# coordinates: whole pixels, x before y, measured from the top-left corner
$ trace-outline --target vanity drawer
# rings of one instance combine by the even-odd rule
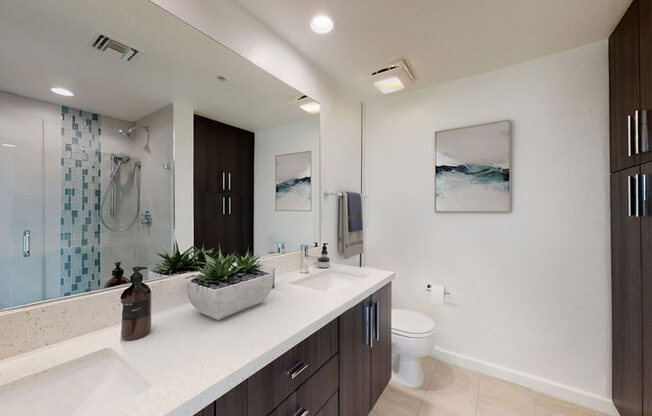
[[[309,337],[255,374],[248,380],[249,416],[264,416],[268,414],[302,384],[338,351],[338,320],[336,319]]]
[[[339,416],[339,394],[336,392],[327,402],[322,408],[316,416]]]
[[[317,415],[319,411],[320,414],[331,416],[333,404],[328,408],[325,407],[333,397],[337,397],[336,393],[338,389],[339,369],[338,355],[333,357],[296,391],[280,404],[276,410],[268,416],[290,416]],[[337,398],[335,400],[335,415],[337,415]],[[320,412],[321,408],[324,412]]]

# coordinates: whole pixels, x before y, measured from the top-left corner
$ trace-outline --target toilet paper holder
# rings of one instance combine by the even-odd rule
[[[431,292],[432,286],[433,285],[429,283],[426,287],[426,291]],[[451,295],[451,292],[447,289],[444,290],[444,295],[446,296]]]

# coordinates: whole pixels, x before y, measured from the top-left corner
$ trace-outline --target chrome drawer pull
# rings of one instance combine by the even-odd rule
[[[291,416],[306,416],[310,413],[309,410],[305,409],[302,407],[301,407]]]
[[[296,364],[288,370],[287,369],[287,373],[293,381],[296,378],[309,367],[309,363],[299,362]]]

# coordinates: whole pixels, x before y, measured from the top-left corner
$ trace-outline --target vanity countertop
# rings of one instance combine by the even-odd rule
[[[332,264],[331,270],[366,274],[360,281],[335,293],[330,293],[290,283],[306,276],[298,272],[276,276],[276,285],[264,303],[221,321],[216,321],[200,314],[188,303],[152,315],[152,332],[146,337],[139,340],[126,342],[120,340],[120,325],[111,327],[0,361],[0,388],[22,378],[99,351],[110,349],[138,372],[150,385],[145,391],[121,404],[111,415],[193,415],[350,308],[392,280],[395,273],[371,268],[360,268]]]

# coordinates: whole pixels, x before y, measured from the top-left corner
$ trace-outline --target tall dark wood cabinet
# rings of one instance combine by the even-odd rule
[[[390,283],[339,317],[340,334],[340,416],[356,416],[368,414],[386,387],[391,377],[391,285]]]
[[[248,250],[253,250],[253,182],[254,160],[254,133],[199,116],[195,115],[194,120],[194,242],[197,247],[220,248],[225,252],[237,252],[243,254]]]
[[[652,116],[652,0],[634,0],[609,39],[610,95],[611,214],[613,359],[613,401],[622,416],[652,416],[652,205],[650,201],[652,193],[652,152],[649,120]]]

